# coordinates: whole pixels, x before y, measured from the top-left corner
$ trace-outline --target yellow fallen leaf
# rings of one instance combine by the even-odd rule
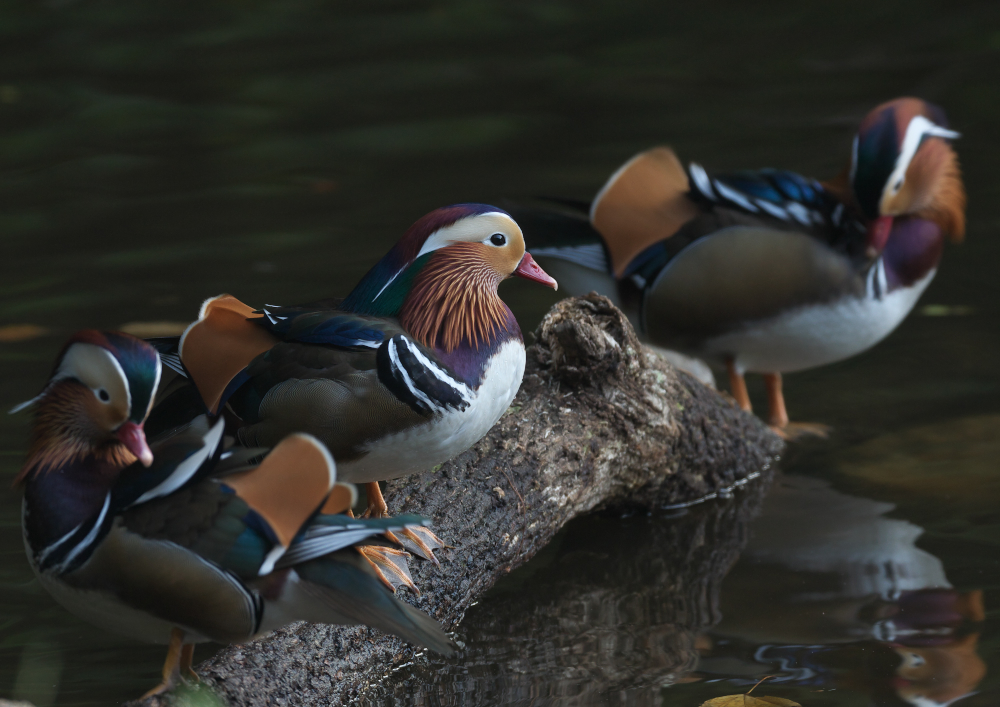
[[[14,342],[27,340],[39,337],[45,335],[49,331],[45,328],[37,325],[29,324],[20,324],[16,325],[9,325],[0,327],[0,342]]]
[[[177,336],[181,335],[191,322],[152,321],[154,322],[131,322],[124,324],[119,327],[120,331],[130,334],[139,338],[147,338]]]
[[[767,696],[758,697],[745,694],[739,694],[714,698],[703,703],[700,707],[802,707],[799,703],[783,698]]]

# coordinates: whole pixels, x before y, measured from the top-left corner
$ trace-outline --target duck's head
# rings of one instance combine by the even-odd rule
[[[957,158],[949,142],[959,137],[959,133],[950,130],[943,110],[918,98],[899,98],[876,107],[861,123],[853,144],[849,176],[851,188],[859,207],[870,224],[869,245],[879,252],[884,247],[894,216],[915,215],[933,221],[955,242],[964,237],[965,219],[965,194]]]
[[[151,408],[161,372],[161,365],[157,352],[147,343],[123,333],[84,330],[71,337],[59,355],[50,380],[38,396],[14,408],[11,413],[33,406],[35,413],[32,448],[21,479],[31,470],[50,466],[54,463],[92,454],[123,466],[138,460],[148,467],[153,458],[143,430],[143,424]]]
[[[341,305],[345,309],[363,314],[406,318],[406,311],[421,308],[420,320],[434,320],[427,332],[410,330],[418,338],[432,343],[451,312],[468,308],[456,305],[479,304],[470,311],[472,318],[464,330],[475,344],[478,329],[476,321],[498,316],[496,291],[500,282],[511,276],[521,277],[557,289],[557,283],[527,254],[521,229],[509,214],[495,207],[481,204],[459,204],[438,209],[426,215],[413,224],[389,253],[373,267]]]

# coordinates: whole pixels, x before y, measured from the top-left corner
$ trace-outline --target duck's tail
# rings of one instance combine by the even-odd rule
[[[452,655],[457,647],[438,622],[423,612],[403,602],[390,592],[375,575],[365,559],[352,550],[345,550],[296,566],[295,570],[301,579],[298,588],[299,592],[311,601],[303,602],[312,608],[311,615],[301,617],[307,620],[346,624],[362,624],[374,627],[415,644],[446,655]]]

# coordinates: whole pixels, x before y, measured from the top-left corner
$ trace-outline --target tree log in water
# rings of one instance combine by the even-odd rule
[[[406,598],[454,631],[469,608],[499,579],[538,553],[571,518],[602,508],[652,510],[725,492],[767,470],[783,444],[762,422],[738,409],[732,401],[666,364],[640,344],[626,318],[606,298],[593,294],[559,302],[544,318],[530,347],[524,381],[512,407],[488,435],[471,449],[433,471],[387,483],[385,498],[392,512],[417,512],[433,519],[435,532],[453,548],[441,552],[441,568],[417,559],[410,561],[413,578],[424,594]],[[342,703],[392,689],[393,672],[414,659],[414,651],[402,641],[369,628],[298,624],[246,645],[228,647],[198,667],[199,674],[233,705],[326,705]],[[699,609],[693,628],[706,625],[705,612],[713,612],[718,583],[738,551],[742,535],[738,530],[705,539],[707,552],[678,586],[679,593],[705,594],[703,598],[681,597]],[[678,648],[666,673],[690,658],[690,646]],[[732,520],[742,528],[747,512]],[[665,558],[677,554],[664,548]]]

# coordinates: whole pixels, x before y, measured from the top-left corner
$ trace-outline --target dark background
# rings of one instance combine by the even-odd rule
[[[947,249],[939,275],[902,328],[871,352],[840,364],[788,377],[786,388],[791,415],[834,425],[833,441],[799,448],[785,460],[788,473],[838,475],[845,454],[865,443],[871,470],[913,455],[912,429],[942,429],[953,453],[940,466],[975,508],[980,545],[947,545],[938,552],[961,573],[994,565],[993,496],[974,493],[981,477],[962,475],[963,464],[984,468],[994,456],[962,460],[960,451],[986,446],[994,428],[965,424],[998,412],[998,193],[996,128],[1000,97],[1000,4],[993,2],[553,2],[337,2],[309,0],[217,2],[3,1],[0,11],[0,326],[32,324],[46,333],[22,341],[0,341],[0,406],[10,406],[36,394],[63,339],[77,328],[192,319],[202,299],[227,290],[250,303],[287,303],[344,294],[414,219],[443,204],[540,195],[590,198],[617,166],[639,149],[665,143],[710,169],[783,167],[821,178],[834,175],[847,163],[852,132],[867,110],[892,97],[915,94],[943,106],[962,138],[957,144],[969,194],[967,243]],[[137,694],[154,681],[163,653],[92,631],[54,605],[33,581],[21,548],[16,492],[0,499],[0,697],[16,692],[46,705],[45,684],[59,704],[104,704]],[[0,419],[0,481],[16,474],[25,445],[25,419]],[[528,331],[556,297],[512,282],[501,289]],[[930,529],[925,495],[899,488],[884,493]],[[668,704],[694,705],[706,697],[682,685],[654,694]],[[945,512],[943,522],[969,517],[969,506]],[[830,705],[866,704],[845,692]],[[446,693],[452,672],[443,667],[439,681]]]

